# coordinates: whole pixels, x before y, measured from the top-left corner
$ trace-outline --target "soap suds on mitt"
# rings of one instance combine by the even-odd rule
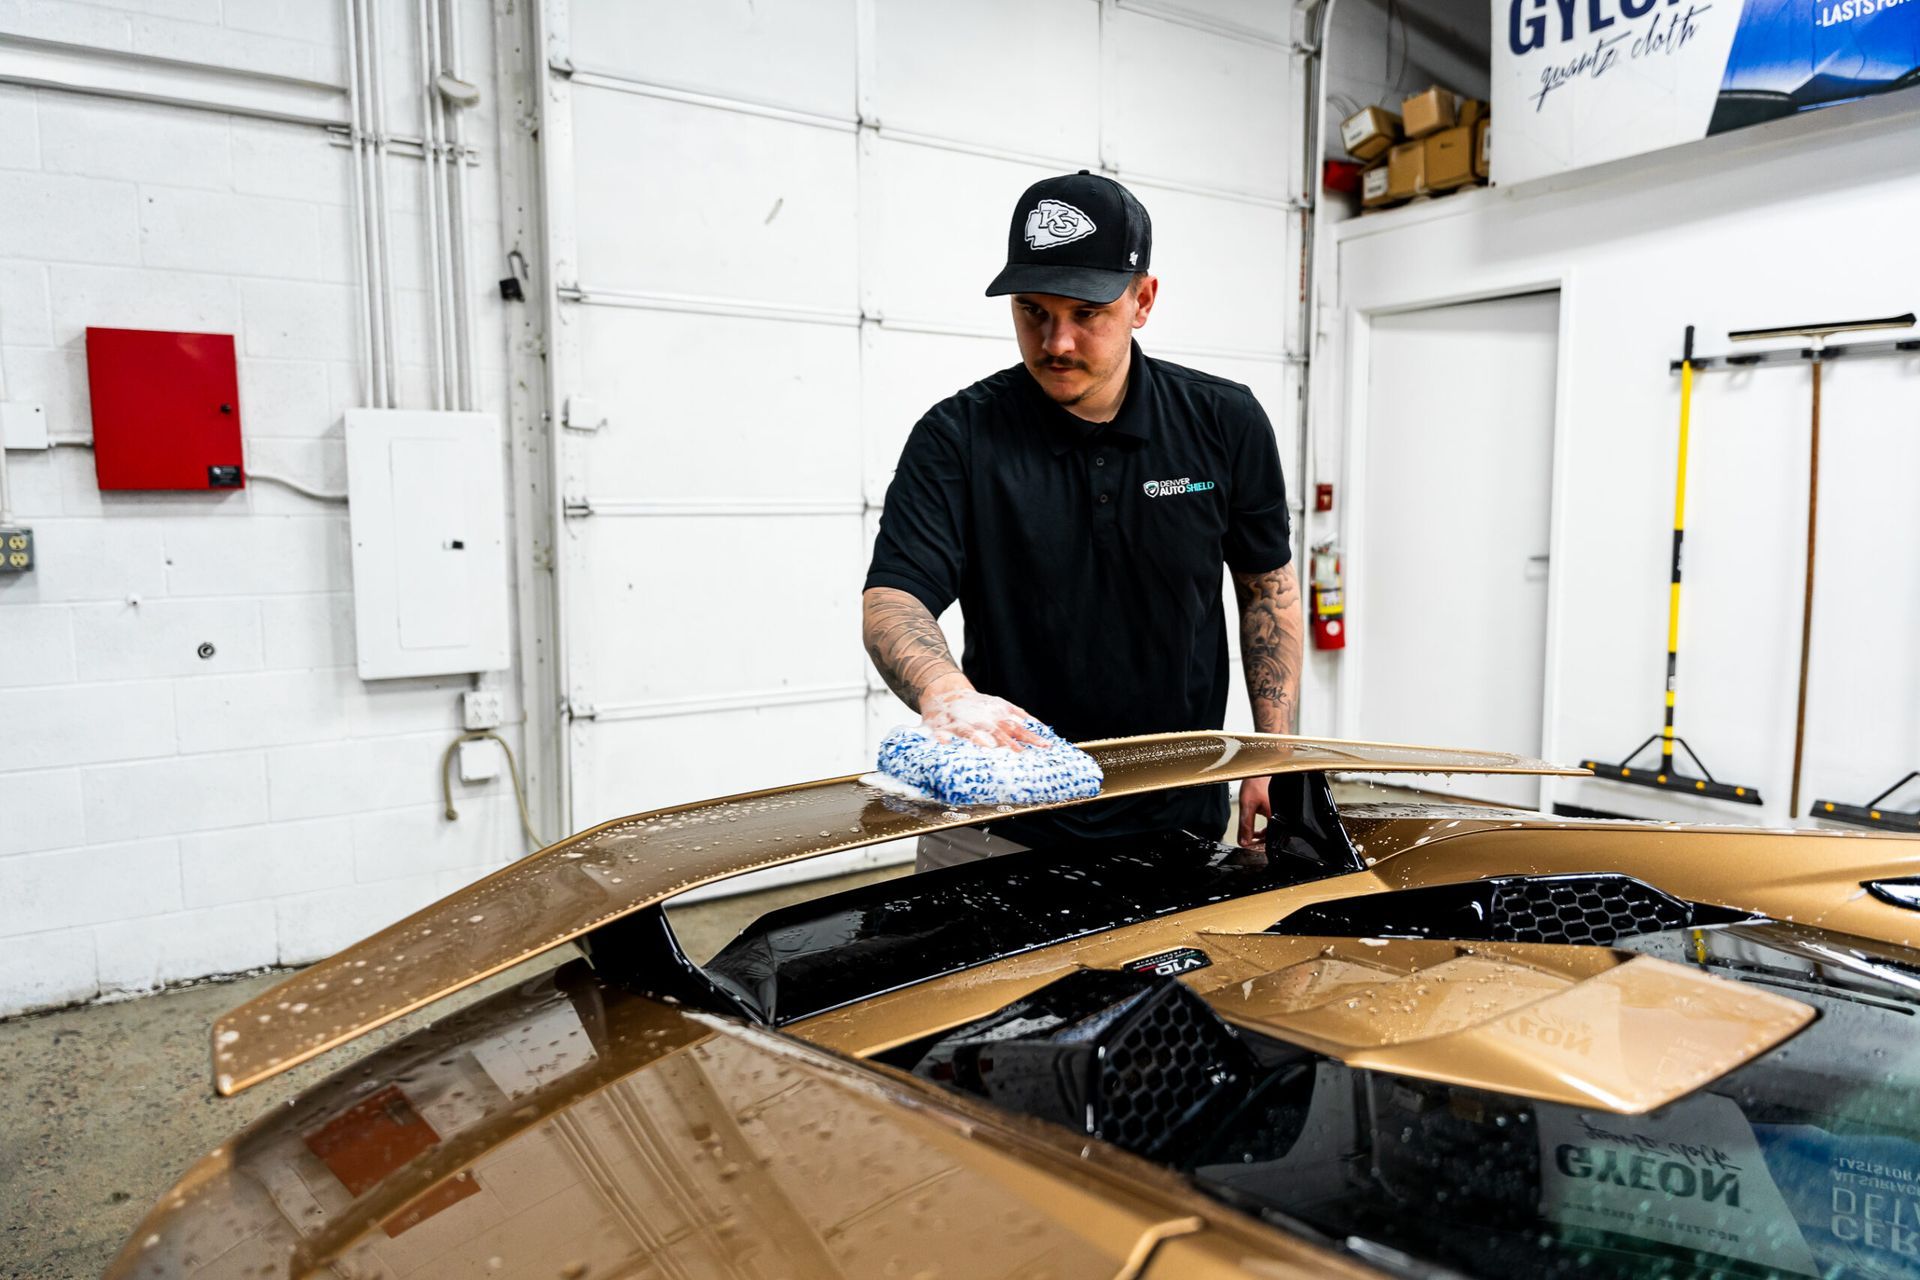
[[[949,805],[1036,804],[1098,796],[1104,776],[1096,760],[1037,721],[1027,721],[1027,727],[1048,744],[1016,750],[1008,747],[985,747],[957,739],[943,743],[921,726],[902,726],[888,735],[879,748],[878,763],[880,771]]]

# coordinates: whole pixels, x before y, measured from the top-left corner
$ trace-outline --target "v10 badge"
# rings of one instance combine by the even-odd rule
[[[1175,976],[1211,966],[1210,958],[1201,950],[1189,947],[1170,950],[1127,962],[1121,966],[1124,971],[1152,973],[1161,976]]]

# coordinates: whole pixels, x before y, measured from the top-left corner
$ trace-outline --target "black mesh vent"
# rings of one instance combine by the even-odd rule
[[[1757,917],[1722,907],[1683,901],[1631,877],[1606,872],[1568,875],[1504,877],[1354,897],[1304,907],[1271,927],[1270,932],[1304,936],[1441,938],[1462,940],[1612,946],[1620,940],[1677,929],[1743,922]]]
[[[1194,1014],[1194,1002],[1178,1000],[1149,1005],[1103,1054],[1100,1094],[1107,1100],[1107,1111],[1098,1136],[1130,1150],[1146,1150],[1157,1145],[1218,1088],[1214,1052],[1218,1026],[1203,1028]]]
[[[1195,994],[1170,977],[1084,969],[1059,980],[985,1018],[945,1033],[919,1051],[911,1069],[915,1074],[988,1099],[1009,1110],[1062,1123],[1144,1156],[1157,1157],[1202,1134],[1245,1096],[1254,1068],[1252,1056],[1236,1034]]]
[[[1495,890],[1493,918],[1498,937],[1509,941],[1609,946],[1618,940],[1687,926],[1691,915],[1686,905],[1635,880],[1615,875],[1553,879],[1518,879],[1501,882]]]

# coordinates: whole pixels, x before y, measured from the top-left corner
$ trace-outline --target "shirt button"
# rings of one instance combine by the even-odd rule
[[[1110,499],[1110,494],[1103,492],[1098,495],[1098,502],[1103,505],[1108,503]]]
[[[1096,466],[1104,466],[1106,463],[1106,458],[1103,456],[1096,456],[1094,462]]]

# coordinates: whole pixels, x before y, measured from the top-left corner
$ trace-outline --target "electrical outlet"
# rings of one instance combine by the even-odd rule
[[[0,526],[0,574],[28,572],[34,567],[34,551],[33,534],[30,528],[14,526]]]
[[[498,689],[478,689],[463,693],[463,715],[465,728],[469,731],[487,730],[496,728],[501,724],[503,713],[502,695]]]
[[[501,753],[498,743],[486,740],[462,742],[459,746],[458,757],[460,775],[463,782],[472,783],[490,780],[499,777]]]

